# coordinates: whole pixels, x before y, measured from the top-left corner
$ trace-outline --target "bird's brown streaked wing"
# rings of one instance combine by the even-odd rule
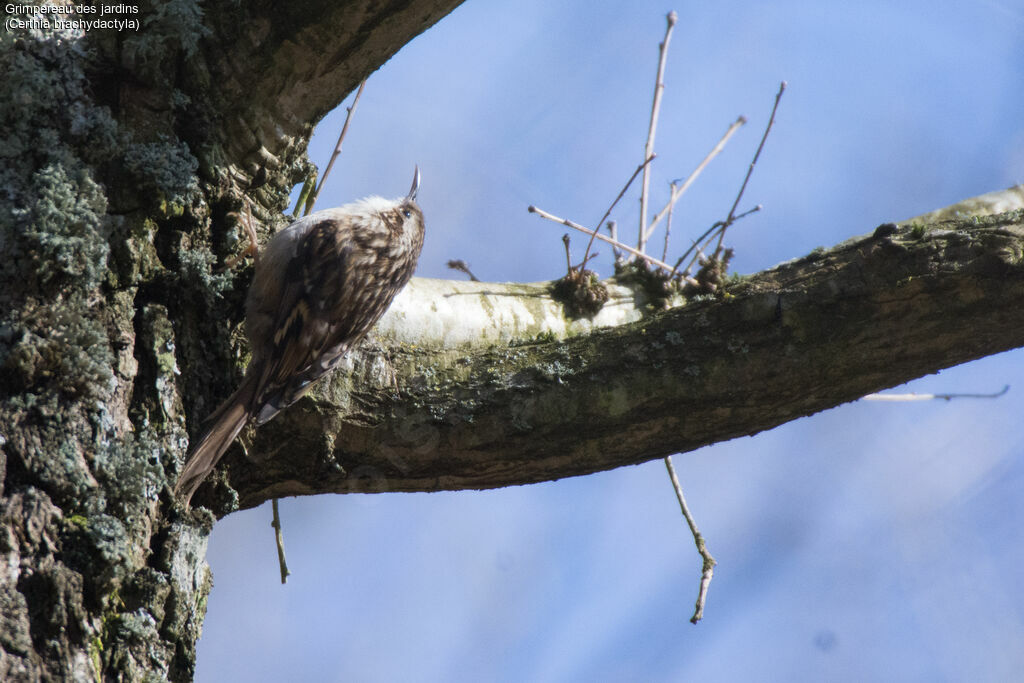
[[[289,263],[286,279],[289,284],[282,296],[276,315],[273,335],[259,385],[259,405],[256,412],[258,423],[262,424],[300,397],[323,372],[315,369],[326,350],[335,344],[337,322],[331,319],[334,312],[328,304],[343,296],[346,285],[350,246],[341,234],[347,227],[328,219],[315,224],[300,239],[296,249],[296,257]]]

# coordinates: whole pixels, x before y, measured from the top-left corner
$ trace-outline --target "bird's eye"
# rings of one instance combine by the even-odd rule
[[[405,208],[402,212],[405,218],[411,218],[411,211]]]

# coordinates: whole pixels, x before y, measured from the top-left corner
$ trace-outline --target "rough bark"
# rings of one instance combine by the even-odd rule
[[[642,288],[617,287],[614,312],[604,323],[633,320],[605,328],[580,322],[566,326],[548,285],[506,285],[415,280],[384,321],[381,340],[367,346],[324,388],[260,431],[248,449],[249,463],[237,449],[227,479],[230,504],[253,507],[269,497],[329,492],[418,491],[495,487],[544,481],[633,464],[763,430],[950,366],[1024,344],[1024,211],[1019,209],[989,217],[930,215],[869,234],[732,283],[722,294],[651,313]],[[1024,187],[997,195],[1005,205],[1024,206]],[[228,512],[228,497],[216,508]]]
[[[168,495],[189,440],[237,378],[244,349],[236,335],[250,269],[219,267],[240,246],[239,209],[248,196],[265,232],[279,224],[288,189],[309,171],[304,149],[313,124],[399,47],[448,12],[458,0],[334,1],[222,3],[140,2],[137,31],[25,28],[0,39],[0,285],[0,680],[190,680],[210,579],[203,555],[213,516],[200,509],[184,516]],[[464,321],[473,308],[513,299],[549,326],[527,327],[489,315],[483,324],[496,325],[487,345],[457,340],[451,331],[369,344],[351,361],[351,370],[270,424],[251,445],[254,467],[235,449],[217,480],[199,493],[219,515],[277,494],[338,490],[433,489],[496,486],[589,472],[764,428],[932,369],[1020,344],[1020,222],[1019,215],[964,222],[856,241],[749,279],[716,298],[658,312],[619,310],[634,321],[604,329],[580,320],[569,325],[541,286],[514,285],[501,296],[443,296]],[[392,315],[404,330],[419,307]],[[301,435],[309,453],[284,446]]]
[[[210,576],[203,557],[212,518],[201,513],[181,520],[167,492],[187,448],[187,423],[193,430],[232,375],[230,321],[237,321],[249,271],[218,270],[239,239],[237,212],[247,194],[257,215],[278,224],[289,190],[309,169],[304,149],[314,123],[399,48],[458,4],[458,0],[333,1],[199,3],[192,0],[149,1],[133,4],[116,18],[139,22],[130,30],[58,28],[53,20],[98,19],[99,15],[33,17],[20,5],[4,5],[29,24],[0,34],[0,290],[0,680],[191,680]]]

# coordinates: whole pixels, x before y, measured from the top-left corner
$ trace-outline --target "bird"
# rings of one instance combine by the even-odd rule
[[[417,165],[409,194],[402,198],[389,200],[375,195],[337,208],[314,212],[298,220],[271,238],[258,258],[246,301],[245,330],[251,349],[251,359],[240,385],[207,420],[207,427],[194,442],[173,491],[187,509],[194,494],[247,423],[262,425],[304,395],[318,379],[328,374],[367,333],[388,308],[396,295],[410,281],[423,245],[424,217],[416,201],[421,176]]]

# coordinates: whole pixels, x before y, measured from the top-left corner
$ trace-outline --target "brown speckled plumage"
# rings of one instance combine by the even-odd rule
[[[195,442],[174,491],[186,504],[241,430],[251,420],[261,425],[302,396],[317,379],[330,372],[346,353],[365,336],[412,276],[423,243],[424,225],[422,213],[415,201],[419,178],[418,170],[408,197],[391,201],[374,196],[342,207],[316,212],[299,220],[272,238],[260,256],[246,302],[246,329],[253,355],[241,385],[208,420],[209,426]]]

